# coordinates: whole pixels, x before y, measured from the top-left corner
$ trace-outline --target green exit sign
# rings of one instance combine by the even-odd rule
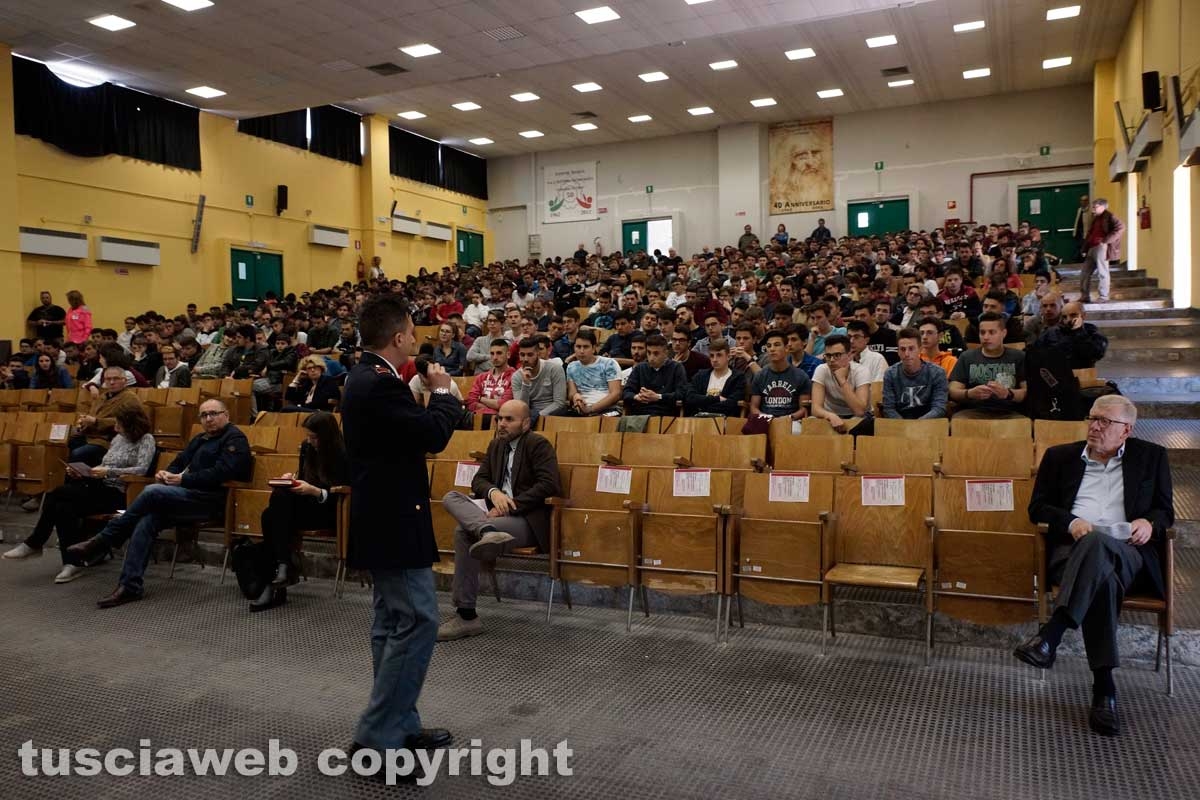
[[[883,171],[885,165],[883,161],[875,161],[874,164],[874,171]]]
[[[253,195],[246,194],[245,199],[245,205],[248,207],[254,207],[254,199]]]
[[[652,194],[654,191],[654,186],[652,185],[646,185],[645,190],[646,194]]]
[[[1039,152],[1040,156],[1049,156],[1052,148],[1048,145],[1044,145],[1040,147]]]

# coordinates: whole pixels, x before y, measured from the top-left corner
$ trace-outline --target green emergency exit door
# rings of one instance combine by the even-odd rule
[[[278,298],[283,296],[282,255],[277,253],[268,253],[233,248],[231,252],[231,274],[232,302],[236,307],[253,308],[263,299],[268,291],[273,291]]]
[[[483,264],[484,242],[482,234],[464,230],[457,230],[456,261],[461,267],[477,263]]]
[[[622,227],[622,248],[625,253],[634,252],[647,249],[648,224],[646,220],[639,221],[623,222]]]
[[[854,202],[848,203],[848,223],[847,228],[851,236],[872,236],[909,230],[909,202],[907,198],[886,200]]]

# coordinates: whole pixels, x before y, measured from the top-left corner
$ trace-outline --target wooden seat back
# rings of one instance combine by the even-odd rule
[[[950,420],[945,418],[922,420],[908,420],[877,417],[875,421],[874,433],[875,437],[899,437],[917,439],[923,439],[944,438],[950,435]]]
[[[942,441],[942,458],[937,471],[944,475],[962,477],[995,477],[1028,478],[1033,474],[1033,442],[1026,438],[976,438],[953,435]]]
[[[650,470],[645,511],[642,516],[637,579],[641,585],[659,590],[686,593],[720,593],[724,587],[725,532],[725,514],[717,509],[728,509],[731,497],[732,477],[728,471],[710,470],[663,470]],[[709,484],[707,496],[685,496],[675,494],[676,474],[689,473],[708,473]]]
[[[559,464],[573,465],[577,464],[588,465],[597,465],[603,463],[603,456],[609,456],[616,459],[620,458],[622,447],[622,433],[581,433],[568,431],[556,434],[555,449]]]
[[[691,455],[691,436],[687,434],[659,434],[651,435],[635,433],[622,434],[621,463],[628,466],[674,467],[676,458],[688,459]]]
[[[661,433],[718,434],[724,434],[726,430],[726,417],[664,417],[662,420]]]
[[[260,411],[253,421],[253,426],[257,426],[283,428],[294,428],[298,425],[297,415],[293,413],[272,412],[266,411]]]
[[[574,417],[552,416],[541,416],[538,420],[538,431],[559,433],[566,432],[577,432],[600,433],[600,417]]]
[[[852,463],[854,442],[851,436],[812,437],[789,436],[773,442],[772,465],[775,469],[795,471],[827,472],[842,473],[842,463]]]
[[[904,478],[905,493],[904,505],[892,506],[864,505],[862,501],[862,476],[838,476],[835,480],[835,511],[837,518],[835,545],[832,555],[835,563],[920,568],[927,567],[931,552],[930,532],[925,521],[932,513],[932,477],[908,476]]]
[[[976,419],[960,417],[951,418],[951,436],[998,439],[1003,438],[1019,438],[1032,439],[1032,421],[1027,418],[1003,419]]]
[[[645,500],[650,470],[640,468],[597,466],[575,466],[570,469],[569,490],[564,489],[566,504],[556,505],[552,517],[550,559],[550,572],[553,579],[612,587],[632,585],[635,581],[637,523]],[[598,480],[605,473],[614,470],[629,476],[629,492],[598,491]]]
[[[1083,420],[1078,421],[1070,420],[1033,420],[1035,455],[1035,467],[1039,466],[1046,450],[1057,445],[1086,441],[1088,424]]]
[[[473,460],[471,452],[486,453],[488,446],[494,435],[494,431],[471,431],[457,430],[452,433],[450,441],[440,453],[430,455],[432,459],[442,461],[458,461]]]
[[[444,556],[441,560],[433,565],[434,571],[444,574],[453,574],[454,556],[454,531],[458,523],[445,508],[443,499],[448,492],[455,491],[471,496],[470,480],[478,466],[478,462],[465,460],[461,462],[453,461],[429,461],[430,479],[430,508],[438,552]],[[460,478],[460,464],[465,467]]]
[[[281,454],[297,454],[307,438],[308,433],[307,429],[299,427],[282,427],[277,429],[277,441],[275,447],[275,452]]]
[[[912,439],[896,437],[875,437],[861,436],[856,440],[853,468],[858,474],[899,474],[932,475],[933,465],[940,460],[941,439]]]

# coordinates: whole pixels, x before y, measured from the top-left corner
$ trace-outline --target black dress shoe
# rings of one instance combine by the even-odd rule
[[[275,575],[272,581],[272,586],[284,586],[288,584],[288,573],[289,571],[287,563],[280,563],[277,567]]]
[[[108,542],[99,534],[83,541],[68,547],[66,553],[71,563],[78,565],[84,565],[94,561],[110,550]]]
[[[423,777],[424,773],[419,761],[415,761],[413,771],[407,775],[397,775],[394,780],[398,784],[413,784]],[[347,770],[346,774],[361,778],[365,780],[386,783],[386,767],[381,764],[380,769],[372,775],[366,776],[360,776],[353,770]],[[355,741],[347,752],[347,759],[351,759],[359,750],[372,749]],[[377,750],[382,756],[384,751]]]
[[[448,730],[437,728],[428,728],[420,730],[420,733],[408,736],[405,741],[405,748],[413,750],[421,749],[426,750],[448,747],[453,741],[453,736]]]
[[[1119,721],[1115,696],[1094,695],[1088,715],[1088,724],[1092,731],[1104,736],[1119,736]]]
[[[251,613],[259,612],[280,606],[286,603],[286,588],[277,588],[272,585],[267,585],[258,598],[250,602],[249,609]]]
[[[1043,669],[1048,669],[1053,666],[1056,658],[1056,652],[1039,633],[1018,646],[1014,651],[1013,655],[1018,659],[1032,666]]]
[[[140,600],[142,595],[131,592],[122,585],[119,585],[111,594],[97,601],[97,606],[102,609],[111,608]]]

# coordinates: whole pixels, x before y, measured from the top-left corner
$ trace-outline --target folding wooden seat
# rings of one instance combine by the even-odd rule
[[[827,529],[833,509],[834,476],[830,474],[774,472],[746,474],[742,514],[733,518],[727,542],[725,593],[736,598],[741,619],[741,595],[770,605],[797,606],[821,603]],[[725,623],[728,636],[729,608],[727,604]]]
[[[823,629],[827,639],[835,635],[834,610],[835,588],[852,587],[909,591],[921,597],[926,613],[926,637],[925,660],[927,664],[932,640],[933,597],[929,585],[933,575],[932,518],[932,478],[912,476],[837,476],[835,480],[835,519],[829,561],[824,576],[823,596],[825,609]]]
[[[871,409],[875,418],[881,418],[883,415],[882,409],[884,381],[876,381],[869,384],[868,409]]]
[[[240,428],[247,438],[252,453],[276,453],[279,428],[256,425],[251,425]]]
[[[726,417],[725,420],[723,433],[727,435],[741,435],[747,418],[743,417]]]
[[[948,418],[908,420],[877,417],[875,421],[874,437],[898,437],[916,439],[931,439],[944,438],[950,435],[950,423]]]
[[[95,403],[96,399],[86,385],[80,385],[76,390],[75,411],[79,414],[86,414]]]
[[[716,632],[719,639],[724,587],[727,523],[732,510],[730,503],[732,479],[729,472],[699,469],[677,470],[654,469],[649,471],[647,498],[641,517],[635,577],[639,586],[662,591],[689,594],[711,594],[717,597]]]
[[[842,465],[847,472],[863,475],[880,474],[895,474],[932,475],[934,464],[940,461],[941,439],[911,439],[896,437],[864,437],[858,437],[855,445],[854,462]]]
[[[436,541],[441,560],[432,565],[434,571],[443,574],[452,575],[454,571],[454,531],[458,523],[444,508],[443,498],[449,491],[456,491],[471,496],[471,481],[480,464],[475,461],[430,461],[429,466],[430,494],[430,507]]]
[[[25,389],[20,391],[19,400],[19,407],[24,410],[39,411],[44,411],[49,402],[49,390],[45,389]]]
[[[777,470],[842,473],[842,465],[853,461],[854,439],[849,436],[809,437],[799,436],[788,436],[772,441],[772,467]]]
[[[61,411],[75,411],[78,403],[78,394],[77,389],[71,388],[65,389],[52,389],[49,396],[48,405],[52,406]]]
[[[0,410],[5,411],[16,411],[20,410],[21,390],[10,389],[8,390],[0,390]]]
[[[298,454],[302,445],[307,439],[308,432],[306,428],[290,427],[281,427],[276,429],[278,435],[275,452],[281,455],[287,455]]]
[[[650,435],[634,433],[621,434],[622,440],[619,460],[610,463],[628,466],[659,467],[675,467],[680,459],[689,459],[691,455],[691,436],[687,434],[660,434]]]
[[[286,428],[293,428],[298,425],[297,414],[265,411],[260,411],[253,421],[252,425],[256,426]]]
[[[538,421],[538,431],[558,433],[565,432],[579,432],[600,433],[600,417],[539,416]]]
[[[56,411],[53,410],[44,412],[43,422],[59,425],[64,425],[69,428],[73,427],[78,415],[69,411]],[[56,436],[55,439],[62,438],[63,442],[66,438]]]
[[[474,377],[470,376],[452,376],[452,380],[457,386],[464,400],[468,397],[474,382]]]
[[[717,434],[725,434],[727,417],[675,417],[673,418],[663,418],[662,422],[661,433]]]
[[[982,625],[1011,625],[1035,620],[1038,615],[1038,587],[1045,585],[1044,565],[1039,556],[1043,549],[1036,526],[1029,521],[1028,507],[1032,486],[1031,479],[983,479],[945,478],[934,481],[934,571],[932,581],[935,611]]]
[[[949,324],[957,328],[962,336],[965,336],[970,324],[969,320],[965,318],[959,319],[952,319],[945,321]]]
[[[196,389],[199,393],[201,401],[207,400],[220,396],[223,378],[205,378],[193,377],[192,382],[192,388]]]
[[[251,421],[251,409],[253,402],[253,394],[252,389],[253,379],[249,378],[243,379],[225,378],[220,381],[219,398],[227,405],[230,415],[230,420],[236,425],[249,425]]]
[[[635,578],[636,550],[638,523],[645,500],[650,469],[600,466],[575,466],[570,469],[569,483],[564,484],[563,497],[547,499],[553,509],[551,519],[551,539],[549,559],[551,586],[547,610],[547,622],[551,615],[555,583],[562,581],[565,598],[570,606],[569,583],[629,589],[627,631],[631,626]],[[644,591],[641,596],[643,611],[648,612]]]
[[[14,460],[16,448],[8,439],[8,427],[16,424],[6,419],[0,419],[0,491],[4,492],[6,499],[6,508],[13,493]]]
[[[138,398],[144,405],[154,407],[160,407],[166,405],[168,401],[168,389],[145,387],[140,387],[133,390]]]
[[[660,433],[664,420],[674,419],[674,417],[647,416],[647,419],[644,430],[637,430],[621,431],[620,427],[624,416],[604,416],[600,417],[600,432],[610,433],[622,432],[655,434]]]
[[[1019,438],[1032,439],[1032,422],[1029,418],[999,419],[976,419],[960,417],[954,417],[950,421],[951,436],[959,436],[979,438]]]
[[[934,474],[961,477],[992,477],[1029,478],[1034,474],[1032,441],[1025,438],[978,438],[952,435],[942,441],[942,459],[934,465]]]
[[[223,582],[235,536],[262,537],[261,518],[262,512],[268,507],[272,490],[267,481],[287,473],[295,473],[298,468],[298,456],[290,455],[265,454],[254,456],[251,479],[247,482],[228,482],[224,523],[224,537],[225,555],[221,578]]]
[[[620,463],[622,447],[622,433],[587,433],[563,432],[556,435],[555,450],[559,465],[598,465],[604,463]]]
[[[1054,445],[1086,441],[1088,424],[1085,420],[1078,421],[1056,420],[1033,420],[1035,456],[1035,468],[1039,466],[1045,451]]]
[[[26,496],[42,495],[64,484],[68,454],[67,440],[70,434],[70,424],[41,422],[36,425],[32,441],[17,444],[13,476],[15,492]]]
[[[726,470],[732,475],[731,503],[735,508],[741,505],[747,475],[752,472],[760,472],[766,469],[767,438],[765,434],[747,435],[732,437],[715,434],[697,434],[692,437],[691,457],[687,459],[676,459],[676,465],[683,467],[695,467]]]
[[[494,431],[471,431],[457,430],[452,433],[451,439],[446,447],[439,453],[428,455],[431,459],[441,461],[458,461],[482,459],[490,442],[494,436]]]

